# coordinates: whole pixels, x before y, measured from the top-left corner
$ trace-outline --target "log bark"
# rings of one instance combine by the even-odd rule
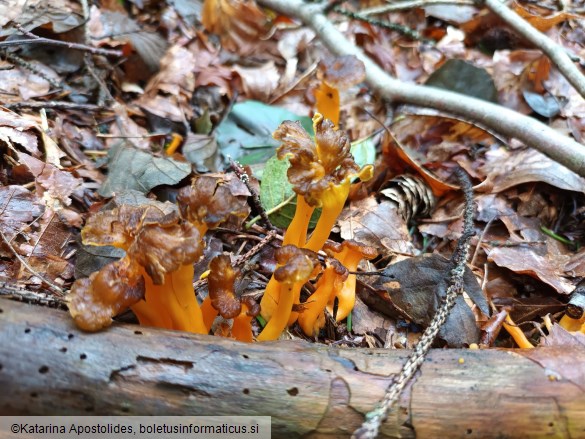
[[[95,335],[77,331],[66,312],[0,299],[0,415],[271,415],[273,437],[348,437],[382,395],[390,382],[390,374],[398,372],[410,351],[373,349],[349,349],[297,342],[280,342],[244,344],[225,339],[121,324]],[[434,350],[383,426],[380,437],[482,437],[585,437],[585,349],[568,347],[525,350]]]

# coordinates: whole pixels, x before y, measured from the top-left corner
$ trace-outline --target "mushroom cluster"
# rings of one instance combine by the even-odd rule
[[[113,317],[130,307],[143,325],[207,334],[214,327],[214,332],[248,342],[253,341],[251,320],[261,312],[267,323],[256,339],[260,341],[277,339],[286,327],[298,320],[306,335],[315,336],[325,324],[325,309],[339,321],[347,317],[355,304],[355,272],[360,261],[377,255],[373,249],[353,241],[346,241],[340,244],[326,244],[329,234],[345,204],[353,178],[370,179],[373,172],[371,164],[360,168],[352,158],[348,136],[335,129],[333,123],[317,113],[313,119],[315,140],[296,122],[284,121],[274,133],[274,138],[282,142],[277,151],[278,158],[289,158],[288,178],[298,196],[295,215],[283,238],[283,246],[275,252],[277,266],[267,286],[260,307],[248,297],[239,297],[235,290],[239,272],[231,265],[229,255],[220,255],[211,260],[208,278],[208,297],[199,305],[193,289],[194,265],[202,256],[205,244],[203,238],[207,231],[223,224],[239,225],[250,212],[247,203],[248,189],[236,178],[231,179],[226,175],[207,175],[195,177],[190,186],[180,190],[177,197],[178,212],[166,213],[152,206],[122,206],[101,212],[89,218],[82,232],[83,243],[90,245],[109,245],[123,249],[127,253],[121,260],[108,264],[88,278],[77,280],[72,287],[69,303],[70,312],[79,328],[89,331],[96,331],[110,325]],[[316,279],[315,290],[305,303],[300,304],[300,295],[303,284]],[[309,220],[316,207],[323,209],[313,232],[308,238]],[[328,255],[324,270],[317,253],[322,250]],[[214,324],[219,315],[223,319]]]
[[[351,180],[356,177],[367,180],[373,176],[373,167],[368,165],[361,168],[356,164],[350,151],[350,141],[345,133],[335,130],[333,123],[318,113],[313,117],[314,141],[298,122],[284,121],[272,136],[283,143],[276,152],[279,159],[288,158],[290,163],[287,175],[297,195],[297,204],[295,214],[283,238],[283,245],[293,245],[299,248],[316,252],[322,249],[349,195]],[[293,305],[298,305],[300,301],[300,288],[292,288],[292,302],[288,305],[291,299],[288,295],[289,285],[278,278],[275,273],[268,284],[261,302],[261,315],[269,322],[260,336],[264,339],[275,339],[280,335],[271,323],[278,308],[280,317],[284,311],[282,302],[287,304],[286,318],[289,325],[295,322],[297,314],[292,312]],[[307,239],[309,222],[313,212],[318,207],[323,208],[312,235]],[[355,277],[347,279],[347,287],[353,289],[352,297],[350,311],[355,300]],[[314,323],[306,323],[303,328],[308,335],[314,335]],[[332,298],[327,297],[326,304],[340,296],[336,293]],[[317,306],[305,304],[305,308],[313,309]],[[322,276],[328,279],[333,275],[326,273]],[[281,300],[284,291],[288,291],[285,299]],[[279,317],[277,327],[282,327],[282,322]],[[344,319],[349,312],[340,312]],[[322,280],[321,285],[327,283]],[[343,292],[348,294],[344,287]],[[324,307],[316,314],[323,311]]]
[[[113,317],[130,306],[142,325],[207,334],[214,318],[204,318],[193,289],[194,265],[202,256],[204,247],[203,235],[210,229],[221,224],[240,221],[248,216],[247,190],[239,180],[217,175],[196,176],[190,186],[181,189],[178,195],[179,214],[166,214],[151,206],[131,206],[125,205],[99,213],[89,218],[82,232],[82,241],[88,245],[110,245],[124,250],[126,254],[122,259],[107,265],[86,279],[79,279],[73,284],[69,301],[69,310],[79,328],[89,331],[96,331],[110,325]]]

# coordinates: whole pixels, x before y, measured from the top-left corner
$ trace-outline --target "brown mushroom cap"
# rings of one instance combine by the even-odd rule
[[[199,259],[203,251],[203,243],[199,232],[196,227],[188,223],[165,226],[151,224],[143,226],[134,242],[128,250],[128,255],[143,267],[156,285],[164,285],[164,276],[179,269],[183,265],[193,264]]]
[[[97,272],[91,274],[89,278],[79,279],[72,285],[69,304],[69,310],[77,326],[86,331],[97,331],[110,325],[113,317],[137,302],[144,297],[145,289],[145,283],[138,267],[133,261],[126,257],[120,260],[107,265]]]
[[[275,279],[279,282],[288,283],[304,282],[317,274],[321,267],[318,261],[317,254],[309,250],[299,248],[293,245],[287,245],[278,249],[275,254],[276,260],[281,266],[275,270],[274,275]]]
[[[232,267],[229,255],[220,255],[213,258],[210,264],[210,272],[208,276],[208,289],[212,305],[224,319],[231,319],[240,315],[241,309],[241,305],[240,301],[235,295],[234,285],[238,272]]]
[[[135,237],[139,232],[143,225],[156,223],[161,224],[172,224],[178,222],[178,217],[176,213],[167,214],[160,209],[153,206],[148,206],[122,205],[110,210],[101,211],[89,218],[81,232],[83,243],[87,245],[94,245],[101,246],[110,245],[120,248],[127,249],[132,243]]]
[[[359,254],[361,259],[371,259],[375,258],[379,254],[375,248],[351,239],[349,240],[345,240],[341,243],[338,243],[329,241],[323,246],[323,250],[331,257],[338,258],[341,253],[345,251],[345,253]]]
[[[197,224],[204,224],[209,228],[214,228],[225,222],[241,223],[249,214],[250,210],[246,199],[250,194],[244,184],[236,177],[230,174],[221,175],[204,175],[195,177],[190,186],[182,188],[178,193],[177,200],[181,216],[188,221]]]
[[[297,194],[303,195],[309,205],[319,207],[323,204],[321,200],[323,192],[331,186],[338,186],[349,176],[358,174],[360,169],[350,152],[350,141],[346,134],[339,130],[335,130],[332,122],[317,114],[313,119],[315,134],[315,143],[299,122],[287,121],[283,122],[272,135],[275,139],[281,141],[282,145],[277,150],[278,159],[282,159],[288,156],[291,165],[287,172],[288,178]]]

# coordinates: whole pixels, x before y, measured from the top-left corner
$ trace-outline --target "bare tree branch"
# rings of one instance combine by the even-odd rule
[[[285,15],[299,19],[314,30],[326,46],[336,55],[353,55],[364,62],[366,73],[366,81],[376,94],[391,101],[407,103],[441,110],[477,123],[501,135],[511,138],[515,138],[547,155],[585,178],[585,147],[577,142],[532,118],[520,114],[510,109],[485,101],[437,88],[402,82],[389,75],[344,36],[322,13],[323,6],[304,3],[300,0],[258,0],[259,4]]]
[[[519,34],[538,48],[546,55],[578,92],[582,96],[585,98],[585,77],[581,71],[573,62],[565,49],[532,26],[516,13],[499,0],[483,0],[484,5],[498,16]]]

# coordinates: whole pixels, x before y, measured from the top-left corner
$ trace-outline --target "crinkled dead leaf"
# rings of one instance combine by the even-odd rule
[[[51,89],[51,84],[44,78],[50,78],[60,83],[61,79],[53,69],[41,63],[34,60],[26,61],[45,76],[42,77],[31,71],[21,67],[17,67],[9,69],[0,70],[0,82],[2,86],[0,89],[0,101],[7,104],[30,100],[39,97],[46,96]]]
[[[495,262],[498,266],[505,267],[519,274],[526,274],[536,278],[551,286],[560,294],[570,294],[575,288],[575,280],[570,280],[564,270],[565,264],[569,261],[570,257],[568,254],[564,254],[558,251],[559,244],[551,238],[548,238],[546,246],[527,246],[505,247],[498,247],[485,250],[488,254],[488,260]]]
[[[192,52],[182,46],[176,45],[168,50],[160,62],[160,70],[148,83],[145,89],[145,93],[136,101],[137,105],[151,113],[163,118],[167,118],[175,122],[185,123],[192,118],[193,112],[190,104],[190,100],[195,88],[195,77],[194,73],[195,63],[195,58]]]
[[[481,191],[483,186],[491,192],[500,192],[512,187],[529,182],[544,182],[561,189],[585,193],[585,179],[542,153],[532,148],[511,151],[503,147],[486,152],[486,163],[481,168],[481,172],[487,175],[487,179],[476,189]]]
[[[133,48],[148,67],[151,72],[158,70],[162,58],[167,47],[166,41],[157,33],[144,31],[140,25],[134,20],[124,13],[102,9],[92,6],[90,13],[90,19],[87,26],[91,36],[94,45],[103,45],[105,44],[113,46],[128,45]]]
[[[83,18],[80,5],[75,2],[67,0],[53,0],[49,2],[45,0],[5,0],[0,3],[0,37],[4,37],[12,34],[19,33],[16,28],[9,26],[9,22],[13,21],[18,23],[28,30],[33,30],[48,23],[55,33],[59,33],[68,31],[79,26],[83,23]]]
[[[27,167],[35,178],[35,182],[37,186],[39,195],[43,196],[50,207],[58,210],[60,206],[54,203],[57,201],[66,207],[71,204],[71,196],[74,192],[82,187],[83,180],[75,177],[68,171],[58,169],[56,166],[43,162],[25,153],[18,153],[19,161]]]
[[[260,101],[267,101],[272,97],[279,86],[281,76],[273,61],[270,61],[258,67],[247,67],[235,65],[232,70],[238,74],[242,82],[243,95],[248,99],[254,99]]]
[[[21,146],[34,157],[39,158],[41,154],[38,147],[38,140],[36,135],[29,129],[36,127],[35,123],[16,114],[7,110],[0,109],[0,142],[13,143]]]
[[[370,197],[350,203],[342,212],[338,220],[342,239],[352,239],[375,248],[382,254],[396,253],[407,254],[414,254],[414,248],[405,222],[402,216],[398,213],[394,204],[390,202],[383,202],[379,204],[374,197]]]
[[[202,15],[202,23],[207,31],[219,35],[222,41],[222,45],[228,49],[233,51],[237,50],[241,53],[247,53],[254,48],[261,36],[265,34],[267,30],[267,18],[260,8],[254,2],[247,0],[205,0],[203,4]]]
[[[148,153],[120,145],[111,148],[108,154],[108,176],[98,193],[104,197],[111,197],[115,192],[131,189],[146,193],[156,186],[165,185],[174,185],[190,174],[192,166],[186,162],[182,162],[166,157],[156,157]]]
[[[43,213],[44,207],[40,199],[33,193],[20,186],[14,185],[0,187],[0,229],[9,241],[18,233],[22,230],[25,230],[32,221]]]

